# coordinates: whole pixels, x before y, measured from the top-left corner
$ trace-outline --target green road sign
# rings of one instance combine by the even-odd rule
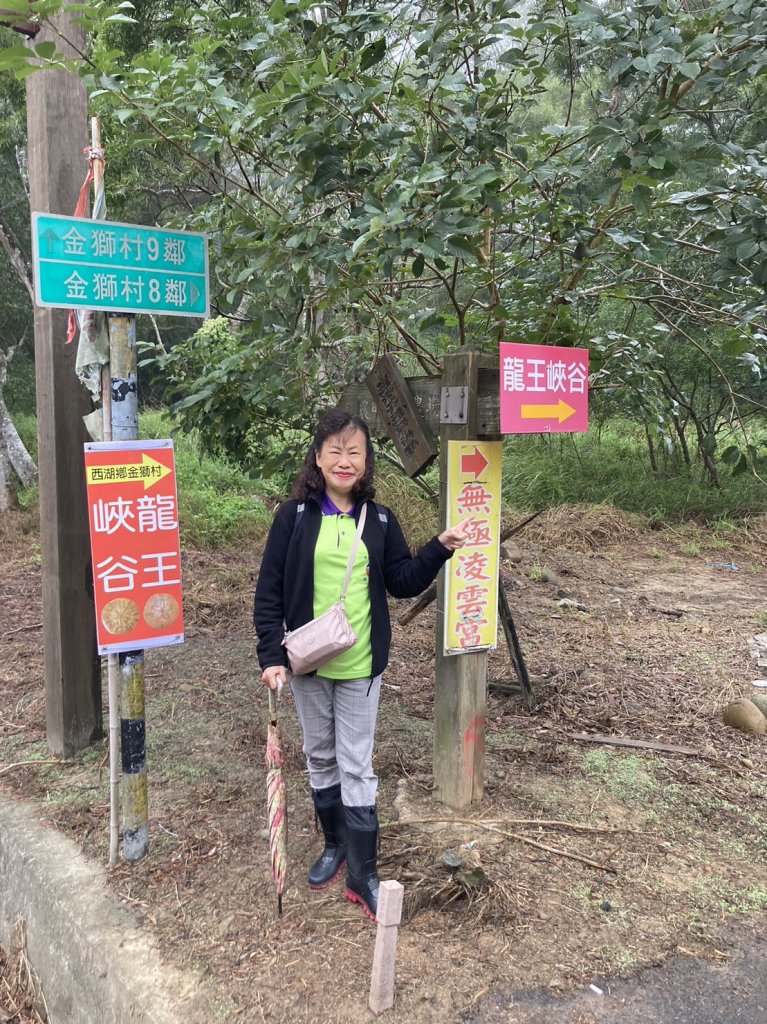
[[[100,309],[118,312],[166,314],[181,316],[208,317],[209,307],[207,237],[203,234],[40,213],[32,213],[33,260],[36,304],[45,307]]]

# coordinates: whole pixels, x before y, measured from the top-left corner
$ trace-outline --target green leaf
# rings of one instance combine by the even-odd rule
[[[721,462],[733,468],[742,458],[742,453],[739,447],[735,445],[731,445],[721,454]]]
[[[476,252],[468,239],[463,236],[454,234],[448,236],[445,241],[446,249],[453,255],[463,260],[475,263],[477,259]]]
[[[385,37],[380,37],[363,49],[360,59],[360,66],[363,71],[380,62],[383,58],[386,52],[386,41]]]
[[[414,278],[420,278],[423,273],[425,265],[425,260],[423,255],[419,254],[414,258],[411,269]]]
[[[44,41],[39,43],[35,44],[34,49],[37,56],[44,60],[51,60],[56,53],[56,44],[51,41]]]

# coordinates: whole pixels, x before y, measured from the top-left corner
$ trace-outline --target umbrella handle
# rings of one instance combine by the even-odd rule
[[[268,702],[270,719],[274,722],[276,722],[277,714],[276,707],[281,687],[276,691],[269,689],[268,694]]]

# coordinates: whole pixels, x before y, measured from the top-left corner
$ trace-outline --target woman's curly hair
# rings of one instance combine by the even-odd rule
[[[357,501],[374,498],[375,494],[373,483],[375,460],[373,448],[368,427],[360,418],[341,408],[335,408],[325,413],[318,422],[313,442],[308,451],[301,469],[294,483],[291,496],[300,501],[306,501],[312,492],[325,492],[325,481],[321,471],[316,462],[316,453],[320,450],[327,439],[338,434],[347,435],[359,429],[364,433],[366,447],[366,465],[364,474],[352,489],[352,496]]]

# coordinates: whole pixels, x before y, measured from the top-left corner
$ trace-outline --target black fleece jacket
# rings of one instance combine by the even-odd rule
[[[259,641],[256,649],[261,668],[289,664],[283,644],[284,629],[293,630],[313,619],[313,586],[314,552],[322,520],[321,493],[314,493],[307,500],[303,514],[297,519],[298,501],[285,501],[277,511],[267,539],[255,592],[254,622]],[[370,569],[369,580],[371,615],[372,677],[382,673],[387,666],[391,639],[391,629],[386,592],[397,598],[415,597],[426,589],[452,554],[435,536],[413,557],[396,518],[387,508],[388,526],[385,531],[378,515],[379,506],[370,502],[362,537],[368,552]],[[359,503],[356,512],[358,517],[363,503]]]

